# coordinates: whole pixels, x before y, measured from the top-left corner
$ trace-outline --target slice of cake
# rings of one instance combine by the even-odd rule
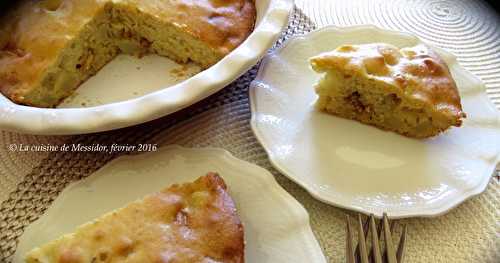
[[[191,262],[226,262],[235,263],[244,262],[244,239],[243,227],[237,215],[235,205],[228,193],[224,181],[216,173],[210,173],[193,182],[181,185],[174,185],[160,192],[148,196],[141,200],[131,203],[125,207],[109,213],[94,221],[78,227],[74,233],[69,234],[29,252],[26,258],[26,263],[88,263],[111,262],[135,262],[139,263],[174,262],[184,263]]]
[[[465,114],[462,109],[458,90],[446,64],[439,56],[425,45],[421,44],[415,46],[400,49],[392,45],[380,43],[357,45],[343,45],[333,51],[321,54],[310,59],[311,66],[317,73],[326,73],[316,86],[316,91],[319,96],[316,106],[320,110],[342,117],[355,120],[387,130],[393,131],[410,137],[423,138],[436,135],[452,126],[460,127]]]
[[[0,91],[15,103],[39,107],[55,107],[64,99],[72,94],[77,87],[120,53],[139,55],[153,53],[168,57],[179,62],[193,61],[205,69],[216,63],[245,40],[253,29],[256,16],[256,9],[253,0],[216,0],[210,1],[172,0],[21,0],[8,10],[0,10]]]

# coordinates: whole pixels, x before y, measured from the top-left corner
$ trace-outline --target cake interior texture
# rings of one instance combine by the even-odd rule
[[[65,98],[71,95],[80,84],[96,73],[105,65],[120,53],[141,56],[147,54],[156,54],[167,57],[181,63],[192,61],[206,69],[216,63],[242,42],[251,33],[255,20],[255,7],[252,0],[209,1],[205,0],[196,1],[156,0],[141,1],[135,0],[48,0],[34,1],[22,1],[0,20],[0,64],[0,91],[16,103],[39,107],[55,107]]]
[[[400,50],[392,45],[378,43],[361,45],[344,45],[333,51],[312,58],[311,62],[313,69],[324,74],[315,88],[319,98],[315,106],[320,110],[342,117],[355,120],[404,135],[417,138],[424,138],[433,136],[447,129],[451,126],[460,126],[465,115],[462,111],[458,91],[446,65],[439,57],[423,45]]]
[[[211,262],[240,263],[244,262],[244,238],[243,227],[237,215],[235,205],[228,193],[223,179],[214,173],[210,173],[193,182],[180,185],[174,185],[159,192],[145,197],[141,200],[135,201],[120,209],[111,212],[93,221],[78,227],[74,233],[65,235],[58,239],[34,249],[28,253],[26,259],[26,263],[81,263],[118,262]]]

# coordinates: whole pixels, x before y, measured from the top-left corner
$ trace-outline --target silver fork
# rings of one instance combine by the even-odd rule
[[[346,239],[347,243],[346,248],[346,263],[372,263],[403,263],[406,239],[407,229],[405,224],[396,250],[393,243],[391,231],[393,233],[395,225],[393,220],[390,224],[386,213],[385,212],[377,227],[373,213],[363,224],[360,213],[358,215],[356,227],[358,234],[358,244],[354,247],[353,229],[348,215],[346,215],[347,235]],[[369,249],[367,241],[371,239],[371,245]]]

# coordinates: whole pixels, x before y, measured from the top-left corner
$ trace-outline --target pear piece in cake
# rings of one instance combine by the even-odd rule
[[[315,87],[319,98],[316,105],[319,110],[342,117],[355,120],[410,137],[423,138],[434,136],[453,126],[459,127],[466,116],[462,109],[459,93],[455,83],[445,62],[432,50],[427,46],[423,44],[400,49],[392,45],[383,43],[355,45],[343,45],[330,52],[323,53],[310,59],[311,66],[317,73],[326,73]]]

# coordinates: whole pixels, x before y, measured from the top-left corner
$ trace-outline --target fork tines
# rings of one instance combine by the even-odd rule
[[[405,224],[403,228],[396,250],[392,238],[392,233],[394,232],[395,224],[393,220],[390,224],[386,213],[385,212],[377,227],[373,213],[363,224],[360,213],[358,215],[354,229],[353,228],[348,215],[346,215],[347,235],[346,242],[346,263],[368,263],[372,262],[377,263],[402,263],[404,259],[404,253],[407,229]],[[354,246],[354,230],[355,228],[358,235],[358,245]],[[369,241],[371,241],[371,245],[368,246]]]

